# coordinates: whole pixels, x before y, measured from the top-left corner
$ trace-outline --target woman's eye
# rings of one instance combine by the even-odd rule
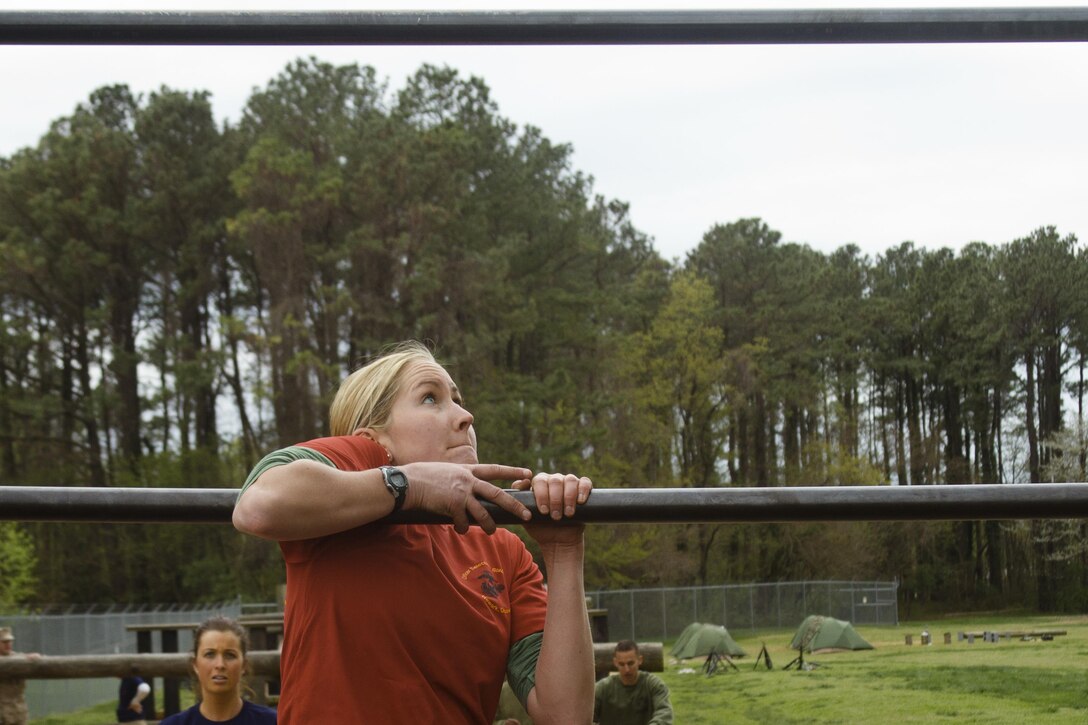
[[[422,402],[427,403],[436,403],[436,398],[433,393],[428,393],[423,396]]]

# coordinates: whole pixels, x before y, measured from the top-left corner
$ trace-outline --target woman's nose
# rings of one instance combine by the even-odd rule
[[[459,410],[457,417],[457,424],[458,430],[465,430],[473,424],[474,418],[470,412],[462,406],[458,405]]]

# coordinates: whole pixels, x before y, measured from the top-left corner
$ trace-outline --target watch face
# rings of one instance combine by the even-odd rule
[[[398,469],[392,469],[389,473],[389,480],[391,484],[399,488],[407,488],[407,479],[405,474]]]
[[[397,468],[389,466],[384,466],[380,468],[383,475],[387,488],[394,498],[394,512],[400,509],[404,502],[407,493],[408,483],[406,475]]]

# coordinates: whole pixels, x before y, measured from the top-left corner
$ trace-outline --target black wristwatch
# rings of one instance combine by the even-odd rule
[[[393,512],[398,511],[403,505],[406,497],[408,486],[408,480],[405,474],[398,468],[391,466],[381,466],[379,469],[383,476],[387,490],[394,496],[394,505]]]

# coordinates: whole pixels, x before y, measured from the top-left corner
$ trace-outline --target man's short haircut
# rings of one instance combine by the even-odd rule
[[[638,644],[632,640],[628,639],[626,640],[622,640],[617,643],[614,650],[614,655],[623,652],[634,651],[636,655],[640,655]]]

